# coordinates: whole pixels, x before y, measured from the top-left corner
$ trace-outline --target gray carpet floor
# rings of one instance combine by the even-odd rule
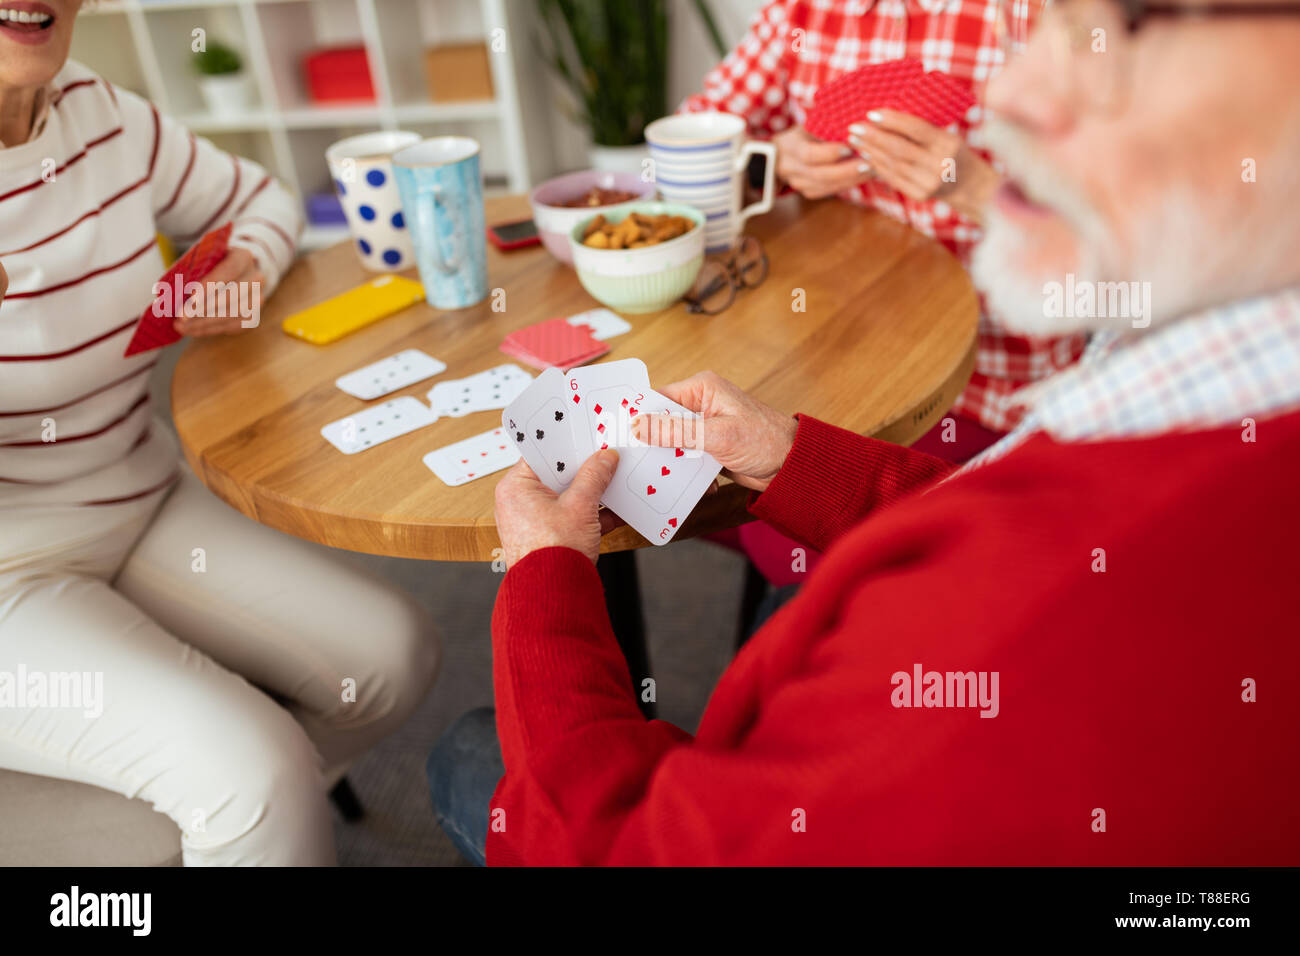
[[[492,704],[491,657],[489,625],[495,590],[502,578],[486,565],[424,562],[355,556],[358,560],[416,594],[436,616],[442,632],[444,658],[440,680],[408,723],[358,762],[348,776],[368,813],[360,823],[336,825],[340,861],[346,865],[459,865],[464,862],[433,820],[424,771],[425,759],[440,733],[466,709]],[[732,656],[744,563],[737,555],[705,542],[686,541],[637,554],[660,717],[694,731],[711,689]]]
[[[336,824],[339,859],[344,866],[467,865],[434,821],[425,776],[425,760],[438,737],[464,710],[492,704],[490,616],[501,577],[486,564],[426,562],[351,554],[349,558],[413,593],[433,614],[440,628],[444,655],[440,679],[408,723],[358,762],[348,776],[367,813],[362,821]],[[656,682],[659,716],[693,732],[714,684],[732,657],[744,572],[741,556],[705,542],[685,541],[637,553],[652,669]],[[170,348],[153,375],[155,408],[161,417],[169,410],[168,385],[180,347]]]

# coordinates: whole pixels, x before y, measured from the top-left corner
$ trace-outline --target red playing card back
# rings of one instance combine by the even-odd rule
[[[848,125],[863,122],[868,110],[877,108],[894,109],[907,89],[926,74],[919,60],[901,59],[868,65],[838,78],[818,89],[805,119],[804,128],[813,135],[825,141],[848,141]]]
[[[502,343],[502,350],[511,355],[539,368],[553,366],[566,369],[601,355],[609,350],[609,346],[593,337],[588,326],[574,326],[567,323],[564,318],[554,318],[511,333]]]
[[[961,80],[940,72],[926,73],[903,93],[897,109],[917,116],[934,126],[941,128],[962,120],[975,101],[968,84]]]
[[[211,272],[226,255],[233,223],[227,224],[202,236],[159,280],[163,287],[162,291],[142,314],[133,336],[124,353],[126,357],[170,345],[183,337],[173,329],[175,319],[181,316],[184,304],[183,290],[186,283],[200,281]],[[176,293],[178,279],[182,294],[179,298]]]

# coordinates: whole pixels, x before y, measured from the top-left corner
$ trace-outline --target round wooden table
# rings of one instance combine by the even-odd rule
[[[497,349],[509,331],[597,306],[570,269],[556,262],[540,246],[504,253],[489,247],[489,283],[505,295],[505,310],[493,312],[493,297],[467,309],[441,313],[422,303],[322,348],[290,337],[280,329],[283,317],[371,279],[348,242],[303,257],[264,306],[260,328],[233,336],[192,341],[178,362],[172,385],[173,416],[185,454],[196,475],[221,499],[263,524],[319,543],[360,552],[434,560],[490,560],[499,544],[493,517],[493,493],[499,474],[449,489],[420,460],[429,451],[489,429],[501,419],[499,410],[448,419],[353,456],[342,455],[318,434],[321,427],[367,406],[333,386],[336,377],[407,348],[417,347],[448,364],[440,379],[460,378],[512,360]],[[770,275],[760,288],[740,292],[730,309],[714,317],[692,315],[680,304],[659,313],[627,317],[633,331],[610,340],[607,360],[642,358],[656,387],[710,368],[783,411],[803,412],[860,433],[908,444],[938,421],[968,380],[974,363],[977,297],[961,265],[943,247],[887,217],[834,200],[810,203],[790,195],[747,225],[770,256]],[[702,501],[677,537],[717,531],[746,521],[744,489],[726,484]],[[525,196],[489,200],[489,223],[529,216]],[[616,552],[647,544],[626,526],[606,536],[601,549]],[[424,399],[437,377],[393,393]]]

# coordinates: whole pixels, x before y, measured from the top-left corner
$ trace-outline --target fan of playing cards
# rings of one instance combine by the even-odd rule
[[[508,337],[503,349],[536,366],[550,365],[536,379],[517,365],[503,364],[464,378],[440,381],[428,392],[429,406],[410,394],[388,399],[321,427],[321,435],[343,454],[355,455],[433,424],[443,417],[459,418],[476,412],[503,409],[502,426],[426,453],[421,461],[447,486],[456,487],[505,469],[523,457],[542,482],[558,493],[567,488],[575,472],[590,455],[609,446],[620,449],[620,465],[600,502],[657,546],[667,543],[719,473],[719,462],[697,450],[650,447],[632,437],[632,422],[643,413],[697,416],[651,389],[645,364],[635,359],[564,370],[590,358],[594,341],[603,355],[606,339],[631,331],[630,324],[607,309],[595,309],[532,326]],[[337,378],[337,388],[356,398],[370,402],[443,373],[447,364],[417,349],[408,349]]]
[[[849,126],[863,120],[870,109],[892,109],[918,116],[938,128],[962,121],[975,101],[967,83],[941,72],[926,72],[921,62],[915,59],[900,59],[867,65],[820,87],[806,116],[804,126],[810,134],[827,141],[848,141]]]
[[[543,372],[503,412],[502,423],[511,442],[543,483],[558,493],[567,488],[579,466],[594,452],[612,446],[620,449],[619,467],[600,502],[655,545],[667,544],[719,473],[720,465],[713,457],[693,449],[650,447],[632,437],[632,422],[643,413],[696,417],[694,413],[651,389],[645,364],[636,358],[573,369],[568,375],[553,367]]]

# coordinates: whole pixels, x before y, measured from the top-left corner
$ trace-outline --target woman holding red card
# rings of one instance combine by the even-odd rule
[[[758,12],[741,43],[705,78],[702,92],[685,100],[685,111],[718,110],[744,116],[752,137],[771,140],[777,146],[777,174],[789,187],[811,200],[834,196],[881,211],[936,239],[966,263],[981,236],[980,209],[1001,181],[992,156],[983,145],[981,105],[972,106],[963,120],[940,129],[914,114],[865,105],[846,142],[820,141],[803,128],[820,88],[865,66],[908,59],[968,85],[978,105],[988,81],[1000,70],[1008,49],[1022,45],[1041,12],[1040,0],[915,0],[888,4],[872,0],[771,0]],[[1013,334],[987,313],[981,316],[975,372],[950,412],[914,446],[952,461],[964,461],[1017,425],[1021,414],[1014,395],[1019,389],[1072,365],[1082,354],[1088,336],[1079,334],[1044,339]],[[791,571],[791,549],[798,545],[759,522],[740,530],[741,544],[767,578],[777,585],[795,584],[807,575]]]
[[[197,138],[142,99],[67,59],[80,0],[0,0],[0,456],[0,768],[75,780],[146,800],[176,821],[185,864],[328,864],[335,858],[327,793],[350,761],[402,723],[434,680],[439,655],[428,616],[414,601],[316,548],[259,526],[222,505],[182,466],[174,438],[151,414],[148,385],[158,352],[123,355],[164,271],[156,233],[188,243],[229,224],[229,249],[203,280],[269,293],[293,259],[300,222],[294,199],[260,167]],[[175,331],[191,337],[238,332],[254,322],[202,300],[175,320]]]

